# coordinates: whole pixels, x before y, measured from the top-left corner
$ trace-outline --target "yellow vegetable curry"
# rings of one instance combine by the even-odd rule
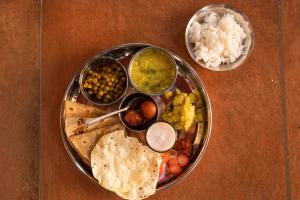
[[[176,77],[176,65],[172,59],[167,53],[162,50],[155,48],[149,48],[140,53],[133,61],[131,68],[131,80],[133,84],[136,88],[142,92],[150,94],[156,94],[161,93],[165,91],[171,87]]]

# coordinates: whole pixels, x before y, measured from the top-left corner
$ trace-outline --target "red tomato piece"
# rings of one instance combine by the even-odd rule
[[[170,158],[171,154],[170,156],[170,152],[167,152],[159,154],[161,155],[162,161],[160,165],[160,171],[159,175],[161,175],[164,169],[166,164]]]
[[[176,158],[170,158],[167,163],[168,167],[169,167],[173,165],[178,165],[178,162]]]
[[[189,160],[187,156],[185,154],[181,153],[177,155],[177,160],[178,164],[182,167],[184,167],[188,164]]]
[[[181,167],[177,164],[172,164],[174,165],[170,165],[169,168],[169,172],[174,175],[177,175],[181,173],[182,171]]]
[[[165,163],[170,159],[170,152],[164,152],[166,153],[161,153],[162,162]]]

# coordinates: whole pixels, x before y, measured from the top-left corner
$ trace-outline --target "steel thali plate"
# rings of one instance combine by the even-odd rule
[[[193,140],[193,146],[189,164],[185,171],[180,175],[163,182],[158,182],[156,189],[157,191],[168,187],[188,176],[196,166],[201,159],[207,146],[210,137],[212,124],[212,114],[210,101],[205,88],[200,78],[190,65],[178,56],[170,51],[169,52],[175,60],[178,68],[178,77],[173,87],[176,87],[186,92],[193,92],[198,91],[200,95],[203,106],[204,120],[196,125],[195,134]],[[64,100],[78,101],[82,103],[91,104],[86,100],[84,99],[79,87],[79,73],[77,73],[70,82],[65,92],[62,103],[60,116],[61,130],[61,134],[65,148],[69,156],[76,167],[94,183],[98,184],[97,180],[94,178],[90,167],[85,164],[74,149],[70,145],[66,136],[65,129],[65,118],[63,104]],[[138,43],[130,43],[113,47],[103,51],[95,55],[96,57],[104,56],[111,57],[119,61],[127,68],[131,57],[140,50],[146,47],[153,46],[148,44]],[[130,85],[127,93],[135,92],[135,89]],[[116,102],[116,105],[111,105],[117,107],[120,102]]]

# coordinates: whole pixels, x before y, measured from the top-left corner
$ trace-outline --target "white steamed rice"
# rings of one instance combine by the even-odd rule
[[[193,22],[189,30],[189,37],[190,41],[194,44],[194,54],[197,61],[201,60],[205,62],[207,66],[213,67],[217,67],[221,64],[233,63],[242,53],[244,48],[243,41],[246,37],[245,33],[241,26],[236,22],[232,14],[226,14],[221,17],[214,12],[213,12],[204,17],[204,22],[200,24],[198,21]]]

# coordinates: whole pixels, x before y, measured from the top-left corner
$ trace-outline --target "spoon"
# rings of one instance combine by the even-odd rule
[[[126,107],[112,112],[106,114],[96,118],[89,120],[87,120],[85,124],[87,125],[91,125],[111,116],[124,112],[128,110],[129,110],[130,107],[135,104],[139,102],[143,99],[145,98],[142,97],[137,97],[130,101]]]

